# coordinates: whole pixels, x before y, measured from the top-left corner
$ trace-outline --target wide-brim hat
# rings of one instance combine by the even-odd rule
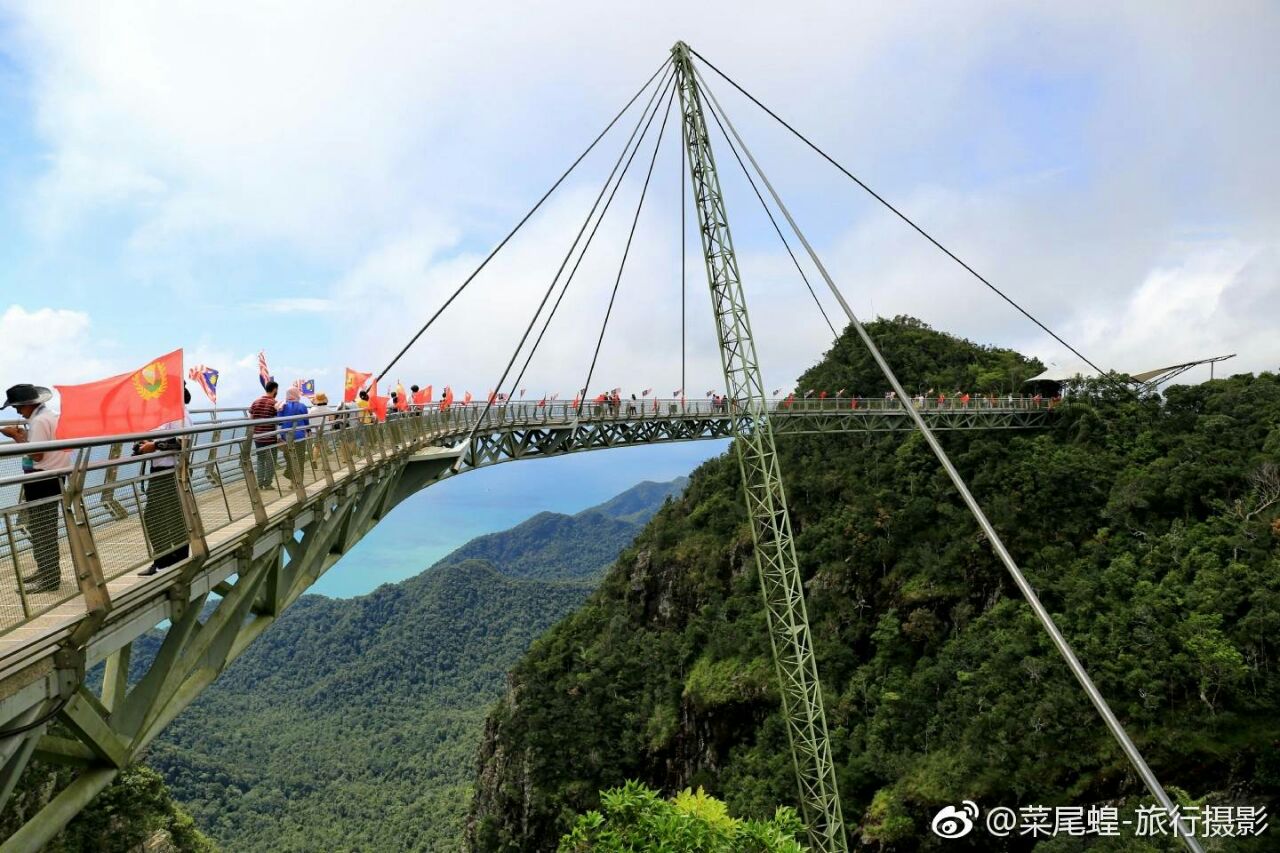
[[[46,387],[29,384],[18,384],[7,389],[5,402],[0,407],[2,409],[12,406],[27,405],[36,405],[46,402],[52,398],[52,391]]]

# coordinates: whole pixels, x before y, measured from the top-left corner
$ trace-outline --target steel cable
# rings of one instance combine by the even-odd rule
[[[696,50],[690,48],[691,52],[729,84],[871,196],[988,288],[1059,343],[1098,372],[1099,376],[1132,392],[1130,387],[1111,378],[1110,372],[1104,370],[1056,333],[1044,323],[946,247],[910,218],[758,99]]]
[[[671,62],[669,57],[659,67],[645,82],[600,133],[561,175],[515,226],[449,297],[377,376],[373,381],[378,383],[387,374],[404,355],[511,239],[595,147],[640,96],[667,66]]]
[[[676,92],[675,85],[673,85],[662,124],[658,132],[651,160],[621,260],[591,364],[581,391],[577,412],[580,414],[587,394],[610,318],[643,205],[645,200],[664,132],[669,119]]]

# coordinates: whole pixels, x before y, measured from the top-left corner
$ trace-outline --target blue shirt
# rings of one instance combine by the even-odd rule
[[[306,438],[306,427],[310,421],[305,418],[281,422],[280,427],[283,431],[294,427],[294,439],[300,441]],[[306,415],[309,409],[302,403],[298,401],[289,401],[284,404],[277,415],[281,416]]]

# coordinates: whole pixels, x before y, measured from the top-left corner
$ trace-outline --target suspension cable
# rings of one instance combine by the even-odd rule
[[[963,500],[1055,647],[1082,688],[1127,758],[1153,796],[1173,819],[1177,831],[1188,848],[1197,853],[1204,853],[1193,833],[1188,832],[1167,793],[1114,713],[1014,559],[920,412],[912,405],[903,386],[877,346],[855,314],[805,236],[700,74],[695,67],[695,73],[714,108],[719,109],[728,128],[844,311],[858,334]]]
[[[668,57],[597,136],[561,175],[515,226],[410,339],[407,343],[376,376],[374,383],[379,382],[465,289],[522,227],[592,150],[666,67],[672,61]]]
[[[674,71],[669,84],[665,76],[656,89],[642,112],[636,125],[623,150],[601,189],[561,264],[543,296],[520,340],[516,346],[492,394],[488,398],[480,415],[473,424],[463,444],[469,448],[471,441],[494,404],[496,395],[500,391],[531,332],[556,285],[559,277],[563,272],[602,199],[627,151],[632,150],[631,159],[626,160],[628,169],[635,154],[639,149],[660,107],[662,93],[670,86],[674,91]],[[636,142],[635,148],[631,149],[631,143],[643,123],[644,131]],[[548,326],[554,314],[555,307],[547,319]],[[656,99],[657,105],[650,114],[650,107],[655,104]],[[619,178],[619,184],[625,173],[625,168],[623,174]],[[461,456],[456,464],[461,465]],[[601,212],[601,220],[605,212]],[[556,306],[557,309],[560,301],[557,301]],[[532,350],[528,358],[532,358]],[[597,228],[600,223],[597,219]]]
[[[941,243],[919,225],[778,115],[691,46],[690,51],[727,82],[814,151],[955,262],[980,282],[1091,367],[1103,378],[1110,374],[1098,366],[1041,321]],[[1131,391],[1127,385],[1116,383]]]
[[[796,257],[764,198],[737,150],[733,141],[725,130],[720,118],[713,107],[709,110],[730,150],[738,163],[783,245],[832,333],[833,337],[838,339],[839,335],[801,265]]]
[[[662,124],[658,132],[654,149],[623,254],[619,266],[618,271],[587,376],[581,391],[577,412],[580,415],[587,393],[611,314],[641,212],[653,172],[663,135],[669,119],[676,92],[673,85]]]
[[[660,92],[665,91],[665,86],[654,92],[658,101],[656,105],[652,96],[639,120],[645,123],[645,128],[639,140],[635,140],[635,148],[630,147],[635,135],[635,129],[620,155],[618,161],[613,168],[615,173],[624,156],[628,158],[613,186],[605,203],[572,268],[562,287],[560,292],[516,378],[511,387],[512,392],[518,387],[524,376],[566,294],[568,289],[584,259],[624,179],[641,147],[643,140],[647,134],[660,106]],[[614,176],[612,171],[601,194],[607,189]],[[577,245],[577,239],[573,245],[570,254]],[[501,391],[501,382],[497,390]],[[502,382],[507,378],[505,373]],[[670,83],[674,86],[674,78]],[[630,157],[626,156],[630,150]],[[648,116],[647,123],[644,119]],[[649,112],[652,107],[653,113]]]

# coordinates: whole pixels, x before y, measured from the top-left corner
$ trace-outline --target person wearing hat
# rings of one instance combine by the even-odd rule
[[[48,592],[57,590],[61,584],[60,557],[58,541],[60,502],[56,499],[62,492],[61,473],[72,466],[72,453],[68,450],[47,450],[28,454],[35,466],[29,479],[24,479],[22,486],[22,499],[28,503],[28,532],[36,564],[36,574],[20,578],[23,584],[31,592]],[[28,384],[19,384],[8,388],[1,410],[12,406],[28,423],[24,426],[9,426],[0,428],[0,432],[19,443],[34,443],[55,441],[59,416],[45,405],[52,396],[50,388]]]

